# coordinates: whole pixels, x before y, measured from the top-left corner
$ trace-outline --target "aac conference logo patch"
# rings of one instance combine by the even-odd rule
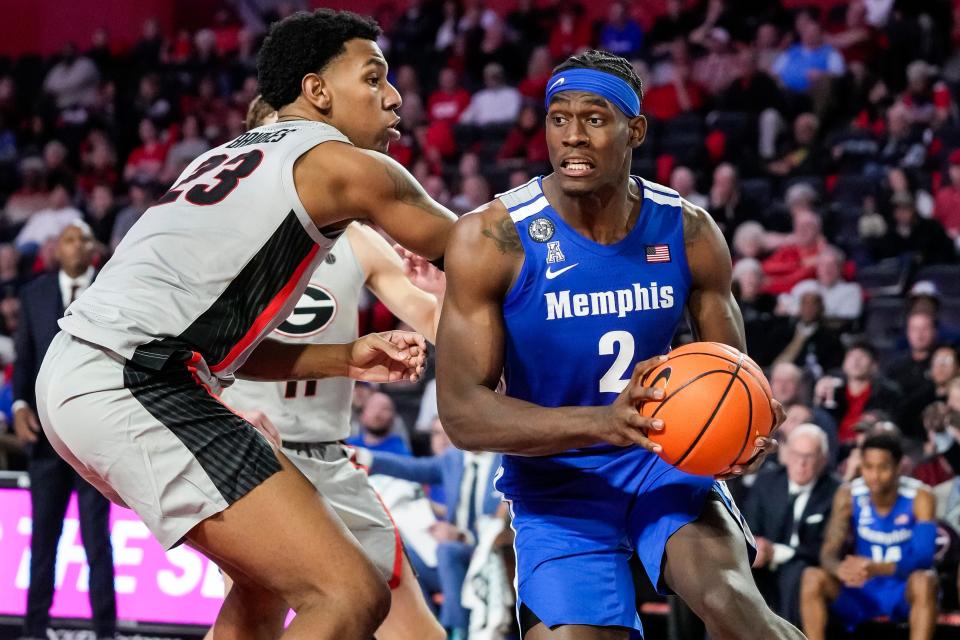
[[[311,282],[306,289],[291,315],[282,324],[277,327],[276,332],[289,337],[301,338],[313,335],[325,329],[332,321],[337,313],[338,307],[337,301],[330,291],[317,283]]]

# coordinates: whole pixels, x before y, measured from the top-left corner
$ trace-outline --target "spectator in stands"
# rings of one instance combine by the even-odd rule
[[[153,181],[159,179],[165,163],[168,150],[168,145],[161,140],[153,121],[148,118],[144,118],[140,121],[138,129],[141,145],[133,150],[127,160],[124,170],[124,179],[128,181],[134,180]]]
[[[201,135],[199,118],[195,115],[189,115],[182,121],[180,140],[170,146],[169,151],[166,156],[165,167],[162,174],[164,183],[172,183],[191,161],[210,148],[209,142]]]
[[[928,280],[919,280],[912,285],[907,297],[906,316],[916,312],[921,312],[929,314],[934,318],[937,331],[937,341],[943,343],[960,344],[960,328],[952,324],[943,321],[940,315],[941,307],[941,294],[935,282]],[[897,349],[907,349],[908,343],[905,334],[897,341]]]
[[[76,44],[68,43],[63,48],[60,60],[50,69],[43,81],[44,90],[52,97],[58,109],[63,110],[73,107],[83,107],[91,105],[95,100],[99,77],[99,73],[93,62],[87,57],[78,55]]]
[[[113,192],[108,185],[98,184],[93,189],[87,202],[85,220],[91,228],[91,232],[98,243],[105,247],[109,247],[111,236],[118,211],[115,202]]]
[[[960,235],[960,148],[951,152],[948,157],[948,181],[940,186],[936,193],[933,215],[936,221],[940,223],[950,238],[956,243]]]
[[[152,197],[150,184],[141,182],[131,182],[128,191],[128,204],[118,212],[110,237],[110,247],[112,252],[126,234],[143,214],[150,204]]]
[[[550,52],[554,59],[559,60],[570,56],[588,47],[591,40],[591,30],[589,21],[583,18],[584,8],[577,2],[569,1],[560,4],[557,17],[550,34],[549,43]]]
[[[552,74],[553,63],[548,46],[538,46],[533,50],[528,63],[526,76],[519,84],[518,89],[525,100],[531,100],[539,104],[546,90],[547,83]]]
[[[785,466],[765,469],[759,473],[743,505],[743,513],[757,541],[757,554],[754,564],[757,583],[766,600],[777,613],[793,623],[800,623],[800,583],[804,568],[819,565],[819,555],[834,496],[841,482],[827,471],[829,448],[827,436],[821,428],[809,422],[795,427],[783,444]]]
[[[516,125],[511,129],[499,150],[496,157],[498,165],[508,168],[515,167],[519,168],[547,163],[549,159],[543,122],[539,107],[530,103],[521,109]]]
[[[516,88],[506,85],[503,67],[495,63],[490,63],[484,69],[484,83],[485,87],[473,95],[469,105],[460,117],[460,123],[482,127],[492,125],[501,125],[515,121],[519,113],[521,105],[521,97]]]
[[[370,474],[382,474],[428,485],[442,485],[445,498],[445,518],[434,525],[430,532],[439,544],[437,551],[439,589],[444,595],[439,621],[452,634],[451,638],[465,638],[469,623],[469,612],[462,606],[460,597],[469,564],[477,542],[477,519],[481,516],[494,516],[500,507],[501,495],[494,487],[494,480],[500,464],[500,455],[489,452],[466,452],[449,446],[442,454],[420,458],[398,455],[371,448],[368,463],[365,455],[358,456],[358,462],[368,465]],[[439,419],[433,425],[439,427]]]
[[[717,96],[729,86],[735,79],[741,75],[740,65],[740,57],[732,50],[730,33],[722,27],[714,27],[705,33],[701,41],[693,40],[697,44],[701,44],[707,50],[707,54],[696,59],[693,66],[693,79],[712,96]]]
[[[781,294],[778,305],[780,311],[789,315],[796,314],[799,300],[803,293],[810,290],[819,292],[824,302],[824,317],[829,320],[853,321],[859,319],[862,313],[864,292],[858,283],[845,281],[842,276],[846,258],[839,249],[828,245],[819,256],[816,263],[816,278],[803,280],[795,285],[788,294]]]
[[[366,400],[358,417],[358,434],[346,440],[347,445],[361,447],[379,452],[387,452],[405,456],[412,455],[405,438],[401,435],[405,430],[396,412],[395,404],[388,394],[380,392],[375,392]]]
[[[765,287],[765,291],[776,294],[789,292],[798,282],[816,277],[818,263],[829,247],[821,231],[820,216],[810,209],[802,209],[793,214],[793,239],[779,248],[769,257],[763,261],[763,268],[769,279]]]
[[[862,445],[862,477],[837,490],[820,557],[822,567],[808,567],[803,574],[801,596],[803,631],[810,640],[824,640],[829,608],[840,617],[848,630],[853,630],[861,623],[879,616],[886,616],[895,621],[910,620],[911,638],[932,640],[936,626],[938,591],[936,575],[932,571],[936,547],[935,500],[929,488],[916,480],[901,476],[900,468],[903,452],[899,439],[887,433],[868,436]],[[845,555],[849,536],[854,538],[853,553]]]
[[[69,498],[75,491],[78,499],[82,541],[89,564],[89,591],[96,638],[113,638],[116,628],[116,606],[114,588],[114,571],[109,529],[109,501],[74,471],[53,448],[43,432],[37,416],[34,386],[44,354],[59,329],[57,322],[71,302],[91,284],[95,273],[92,265],[93,239],[83,221],[74,220],[59,234],[56,249],[60,270],[35,279],[21,291],[23,320],[16,331],[16,365],[14,371],[14,428],[18,437],[28,450],[32,511],[30,578],[23,636],[39,639],[48,637],[51,607],[55,588],[55,570],[58,548]]]
[[[841,361],[842,345],[836,332],[825,325],[823,321],[823,302],[818,292],[808,291],[801,296],[798,315],[792,318],[778,337],[780,344],[785,344],[773,363],[791,362],[803,368],[815,378],[839,365]]]
[[[924,425],[922,416],[925,409],[936,402],[943,402],[947,401],[948,387],[951,382],[960,372],[960,359],[954,346],[950,345],[941,345],[932,351],[929,369],[923,383],[917,387],[904,389],[905,398],[901,413],[901,423],[906,433],[922,434]]]
[[[461,183],[461,192],[453,197],[450,204],[455,213],[462,214],[474,210],[489,201],[491,196],[489,187],[485,178],[481,175],[471,175],[463,179]]]
[[[738,226],[733,233],[732,247],[735,260],[746,258],[759,259],[767,254],[769,247],[768,234],[760,223],[753,220],[747,220]]]
[[[787,90],[796,94],[807,93],[822,81],[842,75],[846,69],[843,58],[833,46],[825,43],[821,26],[809,11],[802,11],[797,14],[795,21],[795,28],[800,41],[786,50],[774,62],[773,71]]]
[[[607,21],[600,26],[599,48],[631,60],[639,55],[643,47],[644,35],[642,28],[628,13],[627,3],[622,0],[615,0],[609,4]]]
[[[744,258],[737,262],[733,270],[733,292],[740,308],[746,330],[747,350],[756,361],[762,366],[769,364],[778,352],[778,345],[770,339],[780,322],[773,314],[776,302],[775,296],[762,292],[765,275],[759,262],[752,258]]]
[[[22,159],[19,164],[20,176],[20,187],[10,195],[4,207],[4,217],[7,223],[14,226],[21,225],[36,212],[46,207],[49,202],[49,193],[46,187],[45,166],[41,158],[34,156],[29,156]]]
[[[921,59],[912,62],[906,67],[907,87],[898,100],[906,107],[907,117],[912,125],[940,127],[952,117],[952,100],[950,90],[944,82],[940,81],[934,82],[938,69]]]
[[[804,404],[806,395],[803,382],[803,371],[797,366],[791,362],[780,362],[772,367],[769,380],[773,397],[786,407],[795,404]]]
[[[59,140],[51,140],[44,145],[43,150],[43,157],[47,179],[52,184],[60,182],[73,182],[74,177],[74,173],[68,161],[69,152],[66,146]]]
[[[927,380],[926,375],[930,367],[930,360],[938,338],[938,333],[935,317],[928,312],[922,311],[913,311],[907,316],[906,325],[906,335],[908,346],[908,352],[890,362],[885,371],[885,376],[898,385],[901,389],[912,390],[922,387]]]
[[[927,149],[921,134],[913,129],[910,119],[910,112],[903,103],[896,103],[887,109],[886,116],[886,136],[881,142],[878,160],[881,165],[886,168],[897,167],[913,170],[917,170],[925,164]]]
[[[777,177],[816,175],[822,163],[817,143],[820,124],[819,118],[811,113],[801,113],[794,119],[792,140],[777,152],[777,158],[767,164],[767,171]]]
[[[17,249],[22,253],[34,253],[47,241],[60,235],[72,222],[82,219],[82,213],[72,203],[73,192],[71,184],[65,183],[55,184],[50,192],[47,207],[33,214],[17,235],[15,241]]]
[[[708,205],[707,197],[696,190],[696,176],[688,167],[682,166],[677,166],[672,171],[670,175],[669,186],[678,192],[680,196],[692,204],[698,207],[704,208]]]
[[[738,171],[733,164],[726,162],[720,164],[714,169],[712,182],[705,207],[717,223],[728,242],[732,241],[735,230],[744,222],[755,217],[757,213],[752,207],[751,203],[745,201],[742,196],[739,185]]]
[[[838,424],[838,440],[842,446],[850,447],[856,439],[855,425],[859,423],[864,412],[879,410],[895,416],[901,410],[902,392],[899,387],[879,375],[876,350],[868,341],[857,341],[848,347],[843,359],[842,376],[825,376],[819,379],[814,388],[814,404],[828,411]]]
[[[730,82],[717,98],[717,108],[723,111],[747,113],[757,120],[758,128],[758,149],[760,157],[766,160],[772,159],[776,152],[776,139],[784,124],[782,115],[786,107],[781,90],[771,76],[763,69],[758,66],[759,59],[756,48],[747,46],[739,50],[737,67],[738,76]]]
[[[648,50],[657,58],[669,55],[673,42],[678,38],[686,38],[698,25],[695,8],[687,9],[684,0],[665,0],[665,11],[655,19],[647,37]]]
[[[954,245],[938,221],[918,216],[913,196],[907,192],[895,193],[892,199],[893,214],[891,223],[883,236],[870,240],[871,253],[877,259],[902,256],[912,256],[915,262],[922,264],[932,264],[955,263],[957,257]]]
[[[669,70],[665,72],[666,80],[662,82],[653,81],[654,86],[646,91],[643,104],[647,115],[662,121],[670,120],[682,114],[698,111],[705,103],[704,91],[692,78],[692,68],[685,40],[679,38],[672,43],[672,61],[670,65],[663,65]]]
[[[82,167],[77,179],[78,191],[82,193],[84,198],[88,197],[95,185],[102,184],[111,188],[115,187],[119,179],[116,163],[116,154],[114,148],[103,131],[93,131],[87,138],[89,146],[82,158]]]
[[[454,124],[459,120],[460,116],[470,103],[470,94],[460,86],[456,70],[446,66],[439,72],[438,83],[438,88],[428,97],[427,114],[431,123],[441,123]]]

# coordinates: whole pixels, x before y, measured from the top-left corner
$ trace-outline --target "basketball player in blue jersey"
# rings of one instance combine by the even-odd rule
[[[446,251],[447,294],[437,337],[439,414],[453,442],[462,449],[505,452],[499,487],[511,504],[516,535],[518,607],[524,640],[621,640],[642,635],[629,563],[636,555],[657,589],[678,593],[704,621],[713,639],[802,638],[802,634],[767,608],[750,574],[750,535],[723,484],[712,478],[687,475],[661,460],[645,432],[663,425],[638,415],[637,403],[661,399],[662,393],[639,384],[642,374],[661,362],[686,309],[699,338],[745,348],[742,319],[731,293],[731,261],[723,237],[707,213],[683,200],[673,190],[630,175],[632,151],[643,142],[647,124],[640,112],[641,84],[627,60],[595,50],[570,58],[556,69],[547,88],[546,136],[554,172],[509,192],[458,221]],[[776,445],[761,437],[752,469]],[[493,392],[503,372],[507,393]],[[779,423],[783,409],[775,403]]]
[[[938,588],[936,575],[932,570],[935,551],[935,499],[930,489],[918,480],[901,476],[899,470],[903,452],[897,435],[885,433],[868,436],[862,446],[861,477],[837,490],[821,553],[821,566],[805,569],[801,591],[801,613],[804,630],[811,640],[825,639],[829,609],[833,611],[849,630],[872,618],[885,616],[895,621],[909,620],[911,640],[929,640],[933,638],[937,617]],[[852,531],[854,542],[853,553],[843,555]]]

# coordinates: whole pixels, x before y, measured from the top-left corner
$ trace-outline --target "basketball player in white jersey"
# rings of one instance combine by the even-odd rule
[[[279,122],[247,133],[198,157],[128,233],[96,281],[67,311],[38,376],[37,395],[41,422],[54,448],[107,496],[134,509],[166,549],[185,541],[217,562],[235,582],[214,625],[217,639],[274,638],[289,605],[298,615],[282,637],[368,640],[389,612],[390,594],[385,581],[312,486],[281,452],[216,397],[235,375],[264,380],[312,380],[340,376],[379,381],[415,379],[422,369],[425,345],[420,335],[397,332],[368,336],[343,345],[293,344],[263,339],[289,316],[330,247],[352,219],[369,219],[410,249],[430,259],[440,258],[455,216],[428,197],[410,174],[383,153],[395,137],[400,95],[386,79],[387,65],[375,41],[381,32],[375,23],[350,13],[322,10],[294,15],[274,25],[260,52],[257,69],[264,100],[279,107]]]

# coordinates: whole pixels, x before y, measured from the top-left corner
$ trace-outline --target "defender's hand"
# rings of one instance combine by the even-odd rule
[[[266,414],[258,410],[246,412],[240,412],[240,416],[253,426],[256,430],[263,434],[276,448],[281,448],[282,442],[279,431]]]
[[[350,344],[347,376],[358,380],[372,382],[393,382],[402,380],[417,381],[422,373],[426,356],[426,342],[421,334],[403,331],[390,331],[363,336]]]
[[[627,385],[612,404],[606,407],[601,419],[600,439],[618,446],[638,445],[654,453],[659,453],[662,448],[647,437],[648,430],[660,431],[663,427],[663,420],[641,416],[638,410],[638,405],[652,401],[657,402],[663,399],[663,390],[658,388],[643,387],[640,382],[644,375],[665,361],[667,356],[657,356],[637,364]]]
[[[32,409],[28,407],[22,407],[13,415],[13,424],[15,435],[23,445],[36,443],[38,439],[37,434],[40,432],[41,428],[38,418]]]
[[[394,249],[403,261],[405,275],[413,285],[441,299],[445,293],[446,283],[445,274],[422,256],[412,252],[397,244]]]

